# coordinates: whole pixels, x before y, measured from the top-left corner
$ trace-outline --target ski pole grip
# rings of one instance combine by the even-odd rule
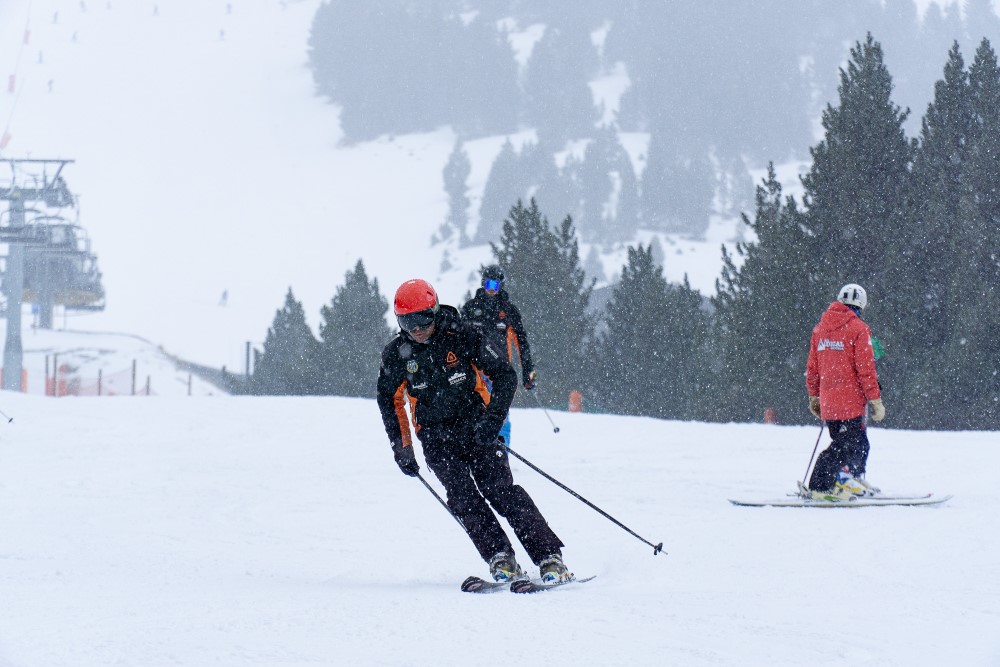
[[[654,556],[661,552],[662,552],[663,547],[663,543],[662,542],[654,546],[654,553],[653,551]]]

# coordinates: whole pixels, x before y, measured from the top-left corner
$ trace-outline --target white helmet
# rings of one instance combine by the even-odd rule
[[[837,300],[845,305],[857,307],[862,310],[867,306],[867,295],[865,289],[859,285],[855,284],[846,284],[838,292]]]

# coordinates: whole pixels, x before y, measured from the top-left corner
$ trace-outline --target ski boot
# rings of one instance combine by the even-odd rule
[[[574,576],[568,569],[564,563],[560,554],[556,553],[545,557],[539,564],[540,573],[542,582],[546,584],[552,584],[563,583],[574,580]]]
[[[496,582],[507,582],[528,578],[517,563],[513,553],[509,552],[499,552],[491,558],[489,563],[491,575]]]
[[[881,490],[877,487],[868,483],[864,477],[856,477],[855,481],[866,489],[866,496],[876,496],[881,494]]]
[[[834,488],[834,495],[845,498],[856,497],[868,497],[876,495],[878,489],[866,483],[864,480],[855,477],[845,468],[838,473],[838,478]]]

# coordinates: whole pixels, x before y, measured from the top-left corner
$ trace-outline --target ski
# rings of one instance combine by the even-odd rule
[[[952,495],[935,496],[934,493],[909,497],[893,496],[853,497],[847,499],[834,496],[830,496],[820,499],[796,497],[789,497],[766,500],[748,500],[728,499],[732,504],[738,506],[763,507],[849,508],[881,506],[922,506],[939,505],[952,498]]]
[[[460,587],[463,592],[482,594],[490,594],[505,591],[523,594],[541,592],[564,586],[571,583],[583,583],[594,579],[596,575],[580,579],[574,579],[566,582],[551,584],[544,583],[539,579],[521,579],[511,582],[496,582],[483,579],[473,575],[465,579]]]
[[[894,494],[880,494],[873,497],[885,500],[897,500],[901,501],[920,500],[931,498],[934,494],[930,493],[918,494],[907,494],[898,493]],[[804,496],[800,493],[790,492],[785,495],[785,499],[795,499],[799,500],[808,499],[811,497]]]
[[[520,594],[532,594],[562,588],[570,584],[583,583],[593,580],[597,575],[581,578],[574,578],[567,581],[554,583],[544,583],[539,580],[530,580],[532,579],[514,581],[510,585],[510,592]]]
[[[505,581],[499,582],[489,581],[473,575],[465,579],[461,585],[461,591],[471,593],[494,593],[504,591],[509,589],[510,583]]]

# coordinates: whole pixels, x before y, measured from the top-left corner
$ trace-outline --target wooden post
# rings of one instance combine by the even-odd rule
[[[97,392],[97,396],[102,396],[102,391],[103,369],[99,369],[98,371]]]
[[[187,395],[190,396],[192,395],[192,374],[190,371],[188,375],[187,386]]]
[[[150,396],[151,394],[151,378],[148,374],[147,376],[145,386],[145,396]]]
[[[137,366],[137,362],[134,358],[132,363],[131,382],[131,395],[136,395],[136,380]]]
[[[44,374],[45,381],[44,388],[45,396],[51,395],[50,381],[49,368],[49,355],[45,355],[45,376]]]

